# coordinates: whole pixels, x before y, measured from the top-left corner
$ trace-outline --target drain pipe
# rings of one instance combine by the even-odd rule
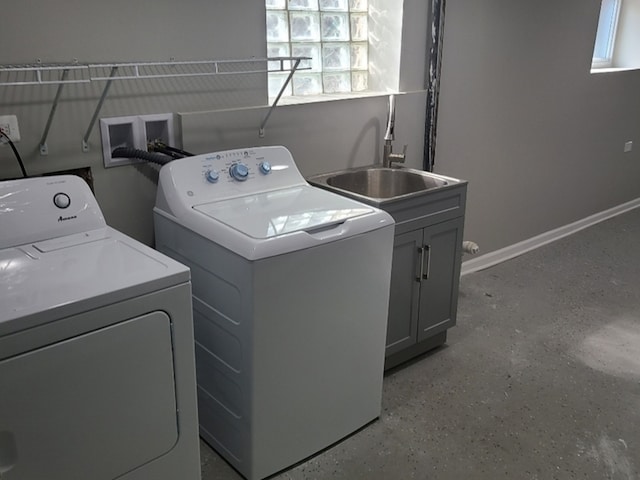
[[[479,247],[475,242],[471,241],[463,241],[462,246],[462,250],[463,254],[475,254],[479,252]]]
[[[431,8],[431,19],[430,40],[426,83],[427,93],[426,111],[424,141],[424,148],[423,169],[432,173],[435,162],[437,123],[441,68],[442,66],[443,34],[445,23],[445,14],[446,0],[430,0]]]

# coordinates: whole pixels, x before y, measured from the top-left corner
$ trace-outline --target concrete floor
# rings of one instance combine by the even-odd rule
[[[282,479],[577,479],[640,479],[640,208],[619,216],[490,269],[462,277],[457,326],[450,330],[447,346],[385,375],[381,419],[325,452],[273,478]],[[201,444],[203,480],[233,480],[242,478],[205,444]]]

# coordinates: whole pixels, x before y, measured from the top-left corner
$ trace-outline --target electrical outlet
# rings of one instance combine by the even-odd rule
[[[20,141],[20,134],[18,126],[17,115],[5,115],[0,117],[0,129],[10,138],[12,142],[16,143]],[[0,144],[6,143],[6,138],[0,135]]]
[[[633,142],[631,141],[626,141],[624,145],[624,153],[627,153],[632,151],[633,146]]]

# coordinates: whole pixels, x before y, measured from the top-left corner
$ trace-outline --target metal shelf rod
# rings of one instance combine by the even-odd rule
[[[88,66],[75,64],[38,64],[16,65],[0,65],[0,86],[17,86],[40,85],[48,85],[69,84],[88,83],[91,81],[87,78],[75,79],[67,80],[66,75],[54,80],[44,80],[42,72],[68,71],[84,71],[88,73]],[[6,74],[33,73],[33,79],[26,79],[10,81],[2,81],[2,73]]]
[[[91,81],[116,80],[126,80],[149,79],[160,78],[191,77],[213,76],[247,74],[254,74],[276,72],[280,72],[283,70],[266,70],[247,70],[240,72],[212,72],[190,73],[164,74],[160,74],[142,75],[138,74],[125,76],[118,76],[114,78],[104,77],[92,77]]]
[[[65,82],[67,77],[69,73],[69,69],[64,69],[60,78],[61,82],[58,87],[49,115],[43,134],[40,141],[40,155],[47,155],[48,153],[47,139],[48,135],[59,101],[62,91],[66,83]]]
[[[112,83],[112,79],[108,79],[106,83],[101,96],[91,119],[88,127],[82,140],[82,152],[88,152],[89,150],[88,138],[99,115],[100,111],[108,93],[108,91]],[[110,77],[114,77],[118,70],[118,66],[112,66],[111,73]]]
[[[264,139],[265,133],[264,129],[273,111],[277,105],[286,88],[291,80],[294,74],[297,70],[301,61],[304,60],[309,60],[312,58],[306,57],[300,57],[296,59],[296,60],[280,90],[273,103],[270,107],[260,126],[259,131],[259,137]],[[282,70],[283,66],[284,59],[280,59],[280,67]]]
[[[28,81],[6,82],[0,82],[0,86],[29,86],[44,85],[77,84],[83,84],[90,83],[90,80],[69,80],[63,81],[59,80],[47,81]]]

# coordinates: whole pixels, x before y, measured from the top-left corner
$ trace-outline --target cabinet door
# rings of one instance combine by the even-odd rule
[[[420,252],[423,240],[423,231],[422,229],[395,236],[390,287],[389,309],[386,346],[386,356],[398,352],[416,343],[418,315],[418,307],[420,283]]]
[[[464,221],[463,217],[424,228],[424,256],[423,269],[424,273],[420,289],[420,301],[418,327],[418,341],[424,340],[451,327],[455,324],[461,259],[462,236]]]

